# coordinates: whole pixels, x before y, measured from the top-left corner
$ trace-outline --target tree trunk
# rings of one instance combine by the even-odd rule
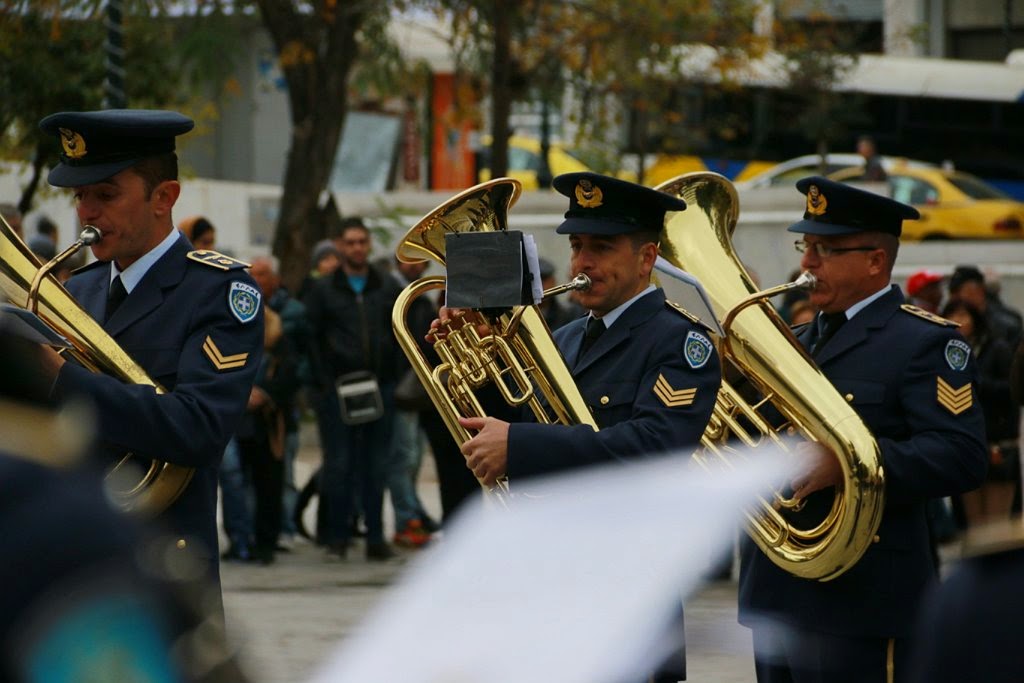
[[[492,137],[491,154],[491,178],[508,175],[508,142],[510,136],[508,126],[512,100],[511,85],[512,66],[511,55],[511,3],[501,0],[494,0],[493,5],[492,23],[494,34],[494,54],[492,67],[491,108]]]
[[[309,255],[315,242],[324,236],[318,209],[319,198],[327,189],[347,110],[347,84],[350,71],[357,55],[356,34],[364,19],[362,3],[346,3],[347,9],[337,8],[329,15],[300,13],[289,3],[278,0],[259,0],[264,25],[272,35],[287,85],[292,124],[292,133],[272,251],[280,260],[282,281],[290,291],[296,292],[307,271]]]
[[[32,207],[35,193],[37,191],[43,168],[46,164],[47,159],[46,152],[51,141],[47,139],[37,143],[37,147],[33,156],[32,165],[32,174],[27,185],[23,190],[17,205],[18,210],[24,215],[30,211]]]

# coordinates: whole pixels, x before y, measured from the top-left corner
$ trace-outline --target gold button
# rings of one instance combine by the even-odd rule
[[[854,399],[854,395],[848,392],[845,396],[845,400],[849,401],[847,402],[852,402]]]
[[[187,544],[185,539],[178,539],[176,543],[176,547],[179,549],[185,549]]]
[[[876,534],[875,536],[874,534],[873,541],[874,543],[878,543],[880,540],[880,536]]]
[[[600,400],[600,401],[602,405],[606,405],[608,404],[610,400],[608,396],[602,396]]]

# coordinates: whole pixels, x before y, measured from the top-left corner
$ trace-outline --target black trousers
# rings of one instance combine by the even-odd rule
[[[280,533],[283,505],[284,471],[283,460],[274,457],[267,439],[245,439],[239,438],[238,444],[243,467],[248,470],[255,494],[254,535],[254,549],[258,555],[272,555]]]
[[[898,683],[909,680],[911,645],[909,638],[854,637],[820,633],[784,625],[760,626],[753,629],[755,668],[758,683]]]

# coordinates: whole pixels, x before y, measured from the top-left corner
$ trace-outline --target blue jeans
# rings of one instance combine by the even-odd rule
[[[242,463],[236,438],[232,438],[227,445],[221,463],[218,476],[221,489],[222,512],[224,529],[232,545],[238,549],[246,549],[250,548],[253,531],[253,522],[248,499],[249,495],[248,483]]]
[[[386,480],[395,514],[396,530],[402,530],[410,520],[419,519],[424,512],[422,504],[417,495],[415,484],[422,457],[422,444],[420,435],[418,413],[399,410],[396,415],[394,426],[395,437],[392,457],[388,465]]]
[[[384,487],[388,464],[393,452],[394,424],[394,383],[380,385],[384,411],[382,417],[376,421],[355,425],[347,425],[342,422],[337,394],[333,390],[325,392],[320,401],[321,437],[323,441],[324,461],[321,482],[320,505],[326,505],[326,543],[343,544],[349,542],[351,517],[355,508],[355,499],[359,497],[367,529],[367,544],[381,544],[385,542],[382,512]]]

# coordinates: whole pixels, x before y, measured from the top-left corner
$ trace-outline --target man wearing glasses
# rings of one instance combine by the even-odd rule
[[[938,577],[930,546],[926,514],[927,499],[968,491],[983,482],[987,462],[983,418],[977,398],[976,375],[969,348],[952,323],[905,303],[901,291],[890,282],[903,221],[920,217],[915,208],[817,176],[796,183],[806,198],[805,218],[788,229],[804,236],[795,246],[803,254],[800,266],[818,279],[810,301],[820,312],[815,320],[797,331],[798,339],[841,394],[848,400],[878,440],[885,477],[885,510],[873,544],[853,568],[827,583],[798,578],[778,568],[750,542],[744,550],[740,588],[740,622],[752,629],[758,682],[878,682],[907,680],[917,612],[926,589]],[[795,496],[806,501],[799,514],[822,517],[830,508],[836,486],[842,486],[842,472],[835,454],[818,444],[802,444],[797,450],[804,466],[790,481]]]

